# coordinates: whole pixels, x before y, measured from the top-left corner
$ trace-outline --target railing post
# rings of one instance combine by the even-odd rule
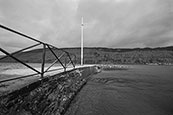
[[[59,62],[60,62],[61,66],[63,66],[64,70],[65,72],[66,70],[66,68],[63,64],[59,58],[58,56],[57,58],[57,56],[53,50],[51,49],[49,45],[47,45],[47,46],[52,53]]]
[[[75,68],[75,66],[68,52],[67,54],[68,56],[74,68]]]
[[[69,53],[66,51],[62,49],[58,48],[54,46],[43,42],[34,38],[17,31],[4,26],[0,24],[0,28],[4,29],[11,32],[26,38],[36,42],[38,42],[38,44],[33,45],[20,50],[12,53],[11,54],[4,50],[5,49],[0,48],[0,51],[5,54],[7,55],[1,58],[0,59],[1,60],[9,56],[9,57],[13,58],[13,59],[29,68],[34,71],[38,73],[33,75],[37,75],[40,74],[41,76],[41,80],[44,76],[44,72],[45,73],[57,62],[59,62],[64,69],[65,72],[68,65],[68,62],[67,62],[70,58],[70,62],[73,66],[75,69],[75,63],[74,63],[72,58],[71,58]],[[43,46],[42,58],[41,67],[41,72],[19,59],[12,55],[14,55],[18,53],[22,53],[28,49],[30,49],[39,45],[42,44]],[[56,58],[56,60],[45,70],[46,53],[46,49],[47,47]],[[63,51],[62,55],[59,57],[58,58],[57,54],[52,50],[55,49]],[[59,59],[65,54],[66,54],[64,65],[62,62],[64,61]],[[17,78],[13,78],[11,79],[7,79],[10,80],[19,79]],[[75,55],[75,59],[76,61],[76,57]]]
[[[66,58],[66,54],[65,56],[64,63],[64,68],[65,66],[64,71],[66,71],[67,67],[66,60],[67,62]]]
[[[46,50],[46,46],[47,45],[43,44],[43,51],[42,56],[42,60],[41,73],[41,80],[44,76],[44,72],[45,60]]]
[[[65,68],[67,65],[67,55],[65,55],[65,61],[64,59],[65,63],[64,61],[65,64]]]

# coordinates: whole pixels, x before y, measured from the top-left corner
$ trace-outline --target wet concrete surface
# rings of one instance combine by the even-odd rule
[[[70,107],[66,113],[66,115],[173,115],[173,67],[171,66],[132,66],[130,69],[122,71],[104,71],[100,73],[93,76],[84,87],[80,93],[76,97],[72,103]]]

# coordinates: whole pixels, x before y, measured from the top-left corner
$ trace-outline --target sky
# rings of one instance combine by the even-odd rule
[[[173,46],[173,0],[0,0],[0,24],[1,24],[19,31],[28,35],[34,37],[39,40],[55,45],[57,47],[80,47],[81,17],[84,17],[84,46],[89,47],[102,47],[123,48],[146,47],[152,47]],[[6,31],[0,29],[0,47],[8,50],[13,49],[19,49],[26,46],[33,44],[32,42],[23,38]]]

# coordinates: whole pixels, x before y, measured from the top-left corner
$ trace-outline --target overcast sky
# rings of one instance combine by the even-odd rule
[[[85,24],[84,31],[84,45],[88,47],[112,47],[116,48],[133,47],[153,47],[173,45],[173,0],[0,0],[0,23],[7,26],[20,31],[45,42],[47,42],[57,46],[58,47],[73,47],[80,46],[80,24],[81,18],[83,15]],[[16,49],[31,44],[25,39],[0,29],[0,46],[7,49],[11,48]]]

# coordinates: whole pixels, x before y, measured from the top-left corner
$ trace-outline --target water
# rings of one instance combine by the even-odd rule
[[[36,72],[30,69],[19,63],[0,63],[0,92],[0,96],[11,92],[21,88],[39,80],[41,76],[40,74],[38,75],[33,75],[29,77],[17,79],[8,81],[9,82],[1,82],[2,81],[16,78],[33,74],[36,74]],[[59,73],[64,72],[64,68],[59,64],[56,63],[54,66],[49,69],[50,70],[54,70],[56,71],[52,71],[44,73],[44,77],[47,77],[58,74]],[[41,63],[29,63],[27,64],[31,66],[38,71],[41,71]],[[66,71],[68,71],[74,69],[72,65],[68,65],[68,68],[67,66]],[[49,63],[45,63],[45,71],[51,64]],[[81,66],[77,65],[76,64],[76,68],[78,68]],[[85,67],[88,67],[92,65],[90,65],[85,65]]]
[[[19,63],[0,63],[0,80],[14,77],[18,77],[28,75],[35,74],[36,72],[23,65]],[[41,71],[41,63],[26,63],[38,71],[42,72]],[[55,64],[54,66],[50,68],[50,70],[55,69],[62,68],[63,70],[63,67],[59,64]],[[50,63],[46,63],[45,66],[45,70],[52,64]]]
[[[87,84],[77,96],[71,105],[69,109],[65,115],[173,115],[173,66],[160,66],[138,65],[131,65],[128,70],[112,71],[104,71],[101,73],[95,75],[91,78]]]

